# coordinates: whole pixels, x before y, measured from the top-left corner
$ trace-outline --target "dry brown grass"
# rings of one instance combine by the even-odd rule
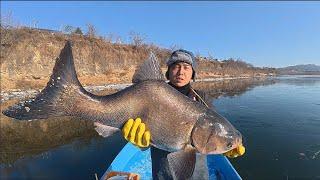
[[[55,61],[64,45],[66,40],[70,40],[73,45],[73,54],[75,62],[76,71],[81,82],[86,85],[99,85],[109,83],[125,83],[130,82],[136,67],[148,58],[150,51],[154,52],[160,61],[162,68],[166,69],[165,63],[172,50],[161,48],[153,44],[147,44],[141,43],[136,45],[113,43],[102,38],[94,36],[77,35],[73,34],[70,35],[59,32],[26,28],[19,28],[11,29],[1,28],[1,55],[0,59],[1,65],[1,90],[42,88],[44,87],[52,72]],[[197,70],[199,78],[230,76],[239,76],[243,74],[251,75],[267,73],[267,70],[246,68],[232,61],[222,63],[218,61],[202,60],[198,59],[199,68]]]

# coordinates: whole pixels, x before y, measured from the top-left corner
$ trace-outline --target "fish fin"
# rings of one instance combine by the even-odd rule
[[[66,111],[65,102],[71,101],[66,99],[67,98],[71,99],[75,93],[86,92],[80,83],[77,77],[75,69],[74,64],[71,46],[71,42],[67,41],[64,47],[61,51],[59,56],[56,61],[53,72],[47,85],[36,97],[12,106],[3,111],[2,113],[7,116],[21,120],[40,119],[44,119],[53,116],[60,116],[67,115]]]
[[[119,131],[119,130],[120,129],[116,128],[110,126],[104,125],[98,122],[95,122],[94,125],[95,125],[95,129],[98,133],[100,135],[104,137],[106,137],[110,136]]]
[[[169,166],[173,179],[178,180],[190,179],[192,177],[194,169],[195,169],[196,157],[196,152],[194,148],[186,148],[186,149],[175,152],[170,153],[167,157],[169,165]]]
[[[164,75],[163,74],[158,60],[156,56],[151,52],[148,59],[141,65],[137,68],[134,75],[133,74],[132,82],[135,83],[136,83],[147,80],[161,80],[165,81]]]

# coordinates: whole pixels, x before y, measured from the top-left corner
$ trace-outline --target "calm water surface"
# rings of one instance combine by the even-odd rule
[[[275,84],[264,86],[258,86],[240,96],[232,97],[224,97],[217,99],[214,103],[220,113],[226,117],[242,132],[247,152],[243,157],[231,160],[235,167],[244,179],[320,179],[320,76],[316,77],[283,77],[278,79]]]
[[[217,111],[229,119],[242,133],[247,151],[244,156],[232,160],[233,165],[244,179],[320,179],[320,76],[298,76],[296,77],[284,77],[261,81],[235,81],[208,83],[200,83],[195,86],[206,91],[213,98],[220,97],[213,101]],[[116,155],[126,142],[122,139],[120,133],[106,139],[99,137],[92,128],[91,122],[79,121],[74,119],[60,120],[55,119],[39,122],[16,122],[1,116],[0,173],[0,179],[34,179],[38,178],[59,179],[94,179],[94,174],[101,176]]]

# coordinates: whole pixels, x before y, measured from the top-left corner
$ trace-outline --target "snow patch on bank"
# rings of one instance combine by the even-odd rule
[[[0,101],[1,103],[12,99],[24,99],[32,97],[34,97],[39,93],[41,92],[41,89],[37,90],[25,90],[13,89],[13,90],[1,92],[1,99]],[[107,89],[120,90],[132,85],[132,83],[129,83],[125,84],[109,84],[97,86],[84,86],[85,89],[90,92],[95,91],[102,91]],[[235,79],[244,79],[249,77],[229,77],[227,78],[213,78],[201,79],[197,79],[196,82],[202,82],[219,81]]]
[[[1,99],[0,101],[1,103],[12,99],[24,99],[32,97],[35,97],[39,92],[40,94],[41,90],[25,90],[13,89],[13,90],[1,92]],[[110,89],[121,90],[133,84],[130,83],[126,84],[109,84],[98,86],[85,86],[84,89],[90,92],[95,91],[102,91],[108,89]]]

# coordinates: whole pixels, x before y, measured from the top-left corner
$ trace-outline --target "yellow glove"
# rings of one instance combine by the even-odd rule
[[[236,148],[229,151],[225,153],[222,154],[230,158],[234,158],[240,156],[242,156],[245,152],[245,147],[242,145],[241,145]]]
[[[137,120],[130,119],[125,123],[122,129],[122,132],[125,139],[140,148],[148,147],[150,145],[150,141],[151,137],[150,131],[146,130],[146,127],[144,123],[142,123],[140,118],[135,119]]]

